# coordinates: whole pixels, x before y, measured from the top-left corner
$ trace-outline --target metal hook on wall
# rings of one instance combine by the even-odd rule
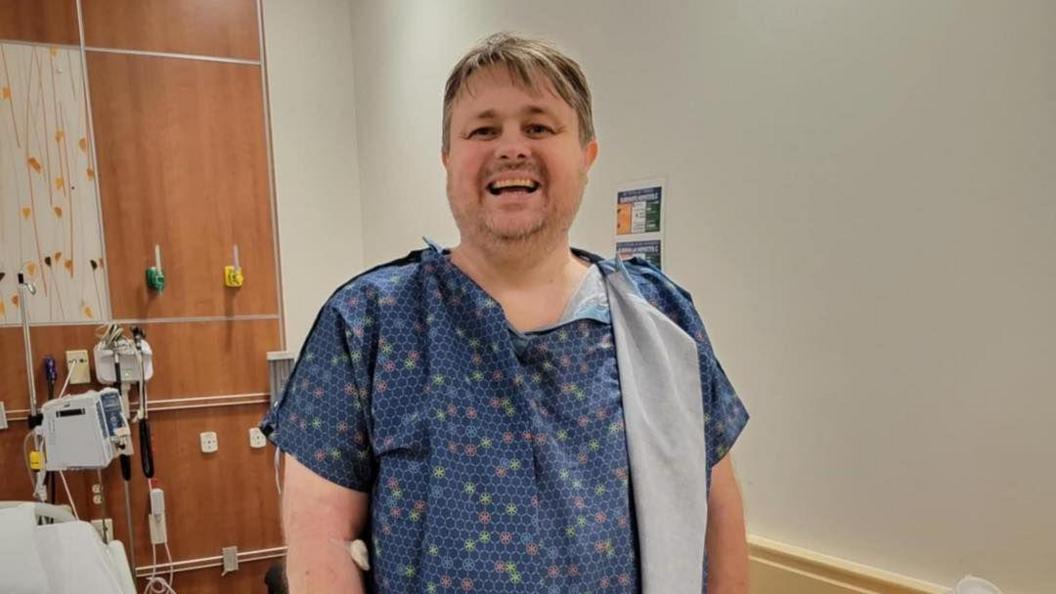
[[[155,265],[146,270],[146,282],[149,289],[159,292],[163,291],[166,285],[166,279],[161,267],[161,252],[159,244],[155,244],[154,248],[155,254]]]
[[[231,288],[238,288],[243,286],[244,282],[244,277],[239,260],[239,251],[238,246],[236,243],[233,247],[233,265],[228,265],[224,267],[224,285]]]

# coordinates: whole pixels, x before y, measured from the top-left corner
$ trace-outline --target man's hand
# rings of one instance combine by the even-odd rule
[[[728,454],[713,467],[711,488],[709,499],[706,544],[708,556],[708,594],[748,594],[748,559],[743,505],[740,490],[733,472],[732,462]]]
[[[285,455],[285,480],[282,502],[282,515],[287,548],[286,571],[290,594],[360,594],[364,592],[363,575],[353,562],[347,548],[349,542],[360,537],[367,520],[370,495],[338,486],[317,475],[289,455]]]

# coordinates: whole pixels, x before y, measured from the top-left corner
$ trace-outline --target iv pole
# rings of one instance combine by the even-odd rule
[[[24,274],[20,271],[17,276],[19,296],[19,304],[24,346],[29,398],[30,416],[35,416],[37,412],[37,403],[33,365],[30,330],[27,307],[27,295],[35,295],[36,289],[34,285],[25,281]]]
[[[28,297],[37,293],[34,285],[26,281],[23,272],[19,271],[17,278],[19,298],[19,307],[23,337],[30,412],[29,416],[30,422],[30,430],[34,429],[34,421],[37,417],[38,412],[35,385],[35,376],[33,364],[31,338],[28,314]],[[34,483],[34,497],[42,502],[46,501],[46,490],[42,491],[40,487],[42,483],[40,474],[47,472],[42,468],[37,473]],[[39,438],[34,431],[34,450],[39,451],[40,447]]]

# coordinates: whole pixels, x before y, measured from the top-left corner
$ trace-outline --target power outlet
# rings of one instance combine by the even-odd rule
[[[103,519],[99,519],[91,520],[91,524],[96,530],[99,533],[100,537],[104,543],[108,543],[112,541],[114,537],[113,521],[109,518],[105,518]]]
[[[232,572],[237,571],[239,567],[238,550],[237,546],[222,547],[222,562],[223,564],[221,576],[225,575]]]
[[[249,442],[251,448],[256,449],[264,448],[267,443],[267,439],[261,430],[257,427],[253,427],[249,429]]]
[[[4,402],[0,401],[0,430],[4,430],[8,428],[8,424],[5,406]]]
[[[69,383],[72,385],[90,383],[91,377],[88,355],[87,350],[70,350],[66,352],[67,371],[70,377]]]
[[[200,435],[200,439],[201,451],[204,453],[215,453],[218,449],[218,440],[216,432],[202,432]]]

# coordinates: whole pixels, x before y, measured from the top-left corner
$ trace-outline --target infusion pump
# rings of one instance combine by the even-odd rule
[[[105,468],[119,453],[131,454],[130,432],[123,407],[121,394],[116,389],[108,388],[99,391],[91,391],[78,395],[51,400],[41,406],[43,420],[38,430],[43,438],[45,451],[45,471],[56,471]]]

